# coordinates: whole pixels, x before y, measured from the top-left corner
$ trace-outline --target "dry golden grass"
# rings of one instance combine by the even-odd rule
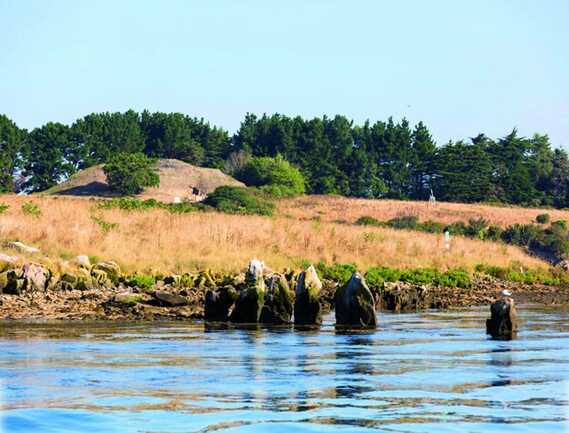
[[[552,221],[563,219],[569,221],[569,211],[553,209],[534,209],[515,207],[502,207],[489,205],[440,202],[432,205],[424,201],[371,200],[350,198],[337,196],[305,196],[297,198],[284,200],[279,203],[279,214],[299,218],[312,219],[317,218],[329,222],[342,220],[353,223],[361,216],[370,216],[382,221],[403,215],[416,215],[420,221],[431,220],[444,223],[451,223],[457,221],[463,221],[467,222],[469,218],[476,218],[483,217],[493,224],[503,227],[516,223],[529,223],[534,222],[537,215],[544,213],[550,214]]]
[[[52,259],[68,260],[80,253],[118,261],[128,272],[141,271],[179,272],[205,268],[217,270],[235,270],[243,268],[252,257],[259,257],[275,269],[300,266],[301,260],[354,263],[362,270],[378,265],[397,267],[435,267],[441,269],[460,267],[471,269],[478,263],[506,266],[515,260],[529,267],[545,267],[544,262],[528,256],[520,249],[500,244],[456,237],[452,241],[451,252],[444,251],[441,236],[423,233],[399,231],[278,216],[272,218],[230,215],[211,212],[179,215],[160,210],[129,212],[118,210],[93,210],[94,202],[87,199],[60,197],[22,197],[7,195],[0,197],[0,203],[8,204],[10,208],[0,216],[0,239],[5,240],[18,240],[39,248]],[[305,218],[315,214],[327,220],[340,219],[354,219],[359,215],[375,214],[370,209],[378,209],[384,204],[355,200],[310,197],[282,203],[280,207],[290,214]],[[34,201],[43,213],[37,218],[22,214],[21,205],[27,201]],[[119,224],[116,228],[105,232],[92,217],[97,216],[107,222]],[[303,203],[315,203],[314,207],[303,210]],[[463,205],[455,205],[464,212],[469,208]],[[361,209],[354,209],[354,204],[360,205]],[[498,208],[487,208],[498,212]]]

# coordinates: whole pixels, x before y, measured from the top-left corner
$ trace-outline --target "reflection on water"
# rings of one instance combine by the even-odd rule
[[[320,330],[301,330],[284,327],[236,329],[230,326],[205,328],[201,323],[76,323],[44,324],[4,323],[0,331],[0,369],[1,427],[10,432],[269,432],[457,432],[564,431],[569,424],[569,314],[564,310],[520,308],[522,326],[517,341],[492,341],[483,334],[487,309],[470,309],[457,312],[429,312],[417,314],[382,314],[377,332],[349,332],[335,329],[330,315]]]

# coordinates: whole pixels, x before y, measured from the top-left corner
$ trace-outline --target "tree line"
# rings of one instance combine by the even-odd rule
[[[251,156],[272,157],[279,155],[300,169],[306,180],[306,192],[320,194],[338,194],[357,197],[425,200],[432,190],[439,200],[465,202],[493,201],[520,205],[569,207],[569,156],[565,150],[554,148],[546,135],[536,134],[529,138],[520,136],[515,129],[504,137],[494,140],[481,133],[474,137],[437,146],[427,126],[422,122],[412,125],[405,119],[368,122],[359,125],[344,116],[305,118],[297,116],[247,114],[234,135],[205,121],[179,113],[137,112],[130,110],[123,113],[94,113],[77,120],[71,126],[52,122],[29,131],[20,128],[6,116],[0,114],[0,191],[39,191],[49,188],[81,169],[108,161],[111,156],[120,153],[142,153],[155,158],[174,158],[196,165],[225,169]]]

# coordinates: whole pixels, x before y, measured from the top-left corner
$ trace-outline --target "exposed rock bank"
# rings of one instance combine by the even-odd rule
[[[205,271],[180,275],[158,276],[150,283],[141,284],[142,279],[124,275],[115,262],[104,262],[93,265],[80,258],[77,272],[60,274],[36,263],[27,263],[22,266],[16,266],[8,260],[1,261],[0,270],[0,319],[85,319],[118,320],[199,319],[205,316],[204,306],[212,314],[209,318],[214,321],[225,321],[233,315],[243,316],[241,321],[248,321],[249,315],[261,323],[289,323],[293,315],[293,305],[299,306],[299,294],[308,298],[310,307],[296,310],[305,316],[298,323],[319,322],[320,315],[334,308],[337,293],[342,293],[339,283],[323,279],[321,288],[311,283],[312,273],[288,271],[280,274],[265,269],[262,274],[255,270],[238,274],[222,275]],[[471,288],[461,288],[424,286],[404,283],[385,283],[378,287],[369,287],[376,310],[411,311],[426,309],[441,309],[492,304],[505,288],[512,292],[517,304],[534,303],[548,305],[569,304],[569,287],[558,287],[510,283],[483,276],[473,276]],[[345,322],[360,321],[346,316]],[[258,302],[261,297],[265,298],[263,304]],[[346,297],[345,305],[352,303]],[[234,310],[239,303],[241,311]]]

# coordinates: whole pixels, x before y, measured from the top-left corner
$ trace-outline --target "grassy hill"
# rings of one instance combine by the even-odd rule
[[[168,203],[173,201],[175,197],[193,199],[192,189],[197,187],[204,195],[212,192],[219,186],[227,185],[232,186],[244,186],[243,184],[217,169],[199,167],[174,159],[159,159],[156,164],[156,168],[160,177],[160,186],[155,188],[148,188],[137,197],[144,199],[152,198]],[[72,176],[66,181],[42,193],[52,195],[87,196],[110,197],[114,196],[106,182],[106,178],[101,165],[97,165],[81,171]]]
[[[127,211],[119,209],[100,209],[90,201],[69,197],[48,196],[34,197],[0,195],[0,202],[10,207],[0,215],[2,240],[18,240],[37,247],[53,260],[69,260],[79,253],[117,261],[128,271],[180,272],[197,269],[232,270],[240,269],[253,257],[263,259],[268,265],[277,269],[301,266],[303,262],[354,263],[363,271],[372,266],[385,266],[401,268],[431,267],[443,270],[456,267],[472,270],[479,264],[507,267],[546,268],[548,263],[525,253],[521,248],[500,243],[453,236],[450,252],[444,249],[442,235],[353,224],[359,215],[371,215],[383,219],[398,212],[413,211],[425,218],[430,217],[445,221],[462,220],[482,214],[492,222],[498,224],[532,221],[539,210],[472,205],[440,203],[433,207],[426,203],[373,200],[355,200],[338,197],[309,196],[279,201],[274,217],[230,215],[212,211],[174,214],[162,209]],[[22,210],[22,205],[30,201],[36,204],[42,214],[30,215]],[[569,219],[569,211],[553,211],[555,218]]]

